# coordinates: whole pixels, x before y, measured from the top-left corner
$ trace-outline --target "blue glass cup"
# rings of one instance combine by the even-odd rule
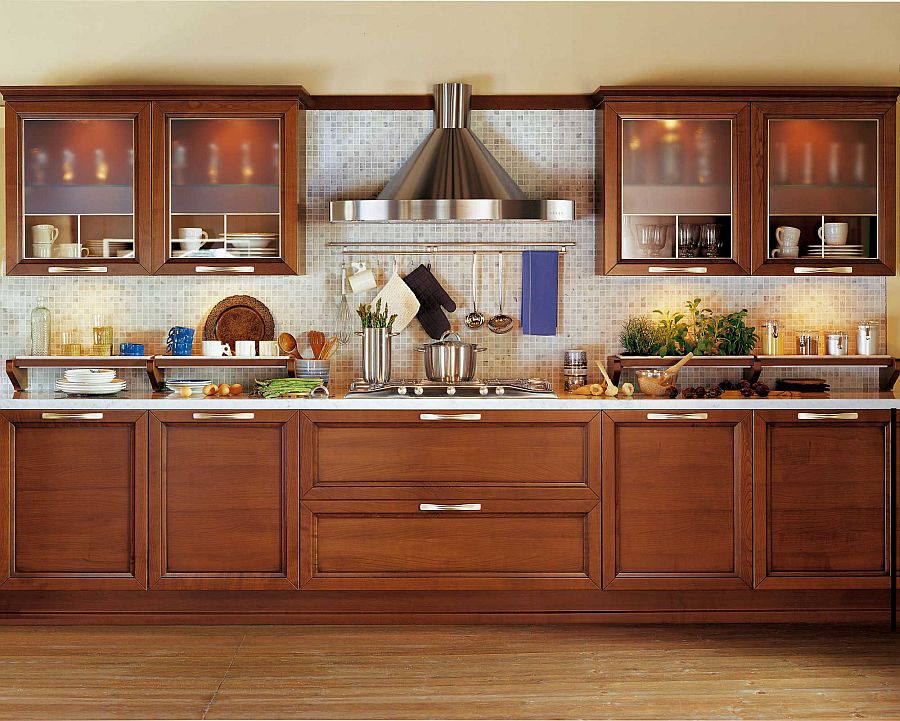
[[[176,326],[171,328],[167,336],[166,345],[167,352],[171,355],[178,356],[190,356],[192,352],[194,333],[194,329],[180,326]]]
[[[121,343],[119,353],[122,356],[144,356],[144,345],[135,343]]]

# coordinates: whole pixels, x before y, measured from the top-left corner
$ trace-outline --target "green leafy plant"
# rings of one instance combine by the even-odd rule
[[[360,304],[357,312],[361,320],[363,328],[386,328],[391,331],[394,322],[397,318],[397,314],[389,315],[388,305],[386,302],[382,310],[382,300],[379,298],[376,302],[374,310],[372,304]]]
[[[627,319],[623,325],[619,338],[621,345],[626,353],[638,355],[652,355],[658,352],[659,344],[657,337],[657,326],[651,319],[644,316],[632,316]]]
[[[656,332],[659,345],[658,352],[661,357],[667,355],[683,355],[691,351],[696,355],[749,355],[758,340],[758,335],[755,327],[746,325],[746,317],[748,313],[747,309],[725,314],[714,314],[710,308],[702,307],[702,299],[696,298],[685,303],[686,313],[672,313],[659,310],[654,311],[659,317],[656,323]]]
[[[684,320],[684,314],[658,310],[653,313],[659,315],[657,326],[658,353],[660,357],[671,355],[685,355],[693,346],[688,339],[689,326]]]
[[[717,351],[719,355],[749,355],[758,341],[759,337],[754,326],[747,326],[745,322],[748,312],[745,308],[741,310],[721,316],[721,327],[719,333],[719,342]]]

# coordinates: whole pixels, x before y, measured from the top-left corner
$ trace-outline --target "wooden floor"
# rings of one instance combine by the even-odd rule
[[[127,718],[229,719],[246,718],[500,718],[885,719],[900,719],[900,635],[874,629],[761,626],[581,626],[327,627],[0,627],[0,719]]]

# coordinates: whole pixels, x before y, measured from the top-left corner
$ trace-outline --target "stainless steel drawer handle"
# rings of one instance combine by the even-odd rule
[[[708,413],[702,412],[698,412],[694,413],[647,413],[647,420],[708,420]]]
[[[651,266],[647,269],[649,273],[658,274],[706,274],[709,269],[705,266],[673,267],[669,266]]]
[[[794,274],[853,274],[853,267],[849,266],[833,267],[820,267],[794,266]]]
[[[797,414],[798,420],[858,420],[859,416],[857,412],[818,413],[812,412],[801,412]]]
[[[255,266],[205,266],[199,265],[195,267],[195,273],[255,273]]]
[[[255,413],[251,412],[223,413],[205,413],[200,412],[192,414],[193,420],[253,420],[255,417]]]
[[[75,413],[62,413],[44,412],[41,416],[42,420],[103,420],[104,416],[103,412]]]
[[[54,274],[83,273],[107,273],[109,269],[105,266],[50,266],[48,269],[48,273]]]
[[[423,413],[418,417],[423,421],[477,421],[481,420],[481,413],[475,413],[447,414],[427,413]]]
[[[418,506],[420,511],[434,512],[447,511],[480,511],[483,506],[479,503],[445,504],[439,504],[423,503]]]

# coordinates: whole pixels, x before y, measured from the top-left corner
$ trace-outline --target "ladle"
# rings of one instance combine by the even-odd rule
[[[499,278],[498,295],[498,300],[499,312],[488,321],[488,329],[497,334],[504,334],[512,330],[514,326],[514,319],[503,313],[503,253],[500,251],[498,262],[498,274]]]

